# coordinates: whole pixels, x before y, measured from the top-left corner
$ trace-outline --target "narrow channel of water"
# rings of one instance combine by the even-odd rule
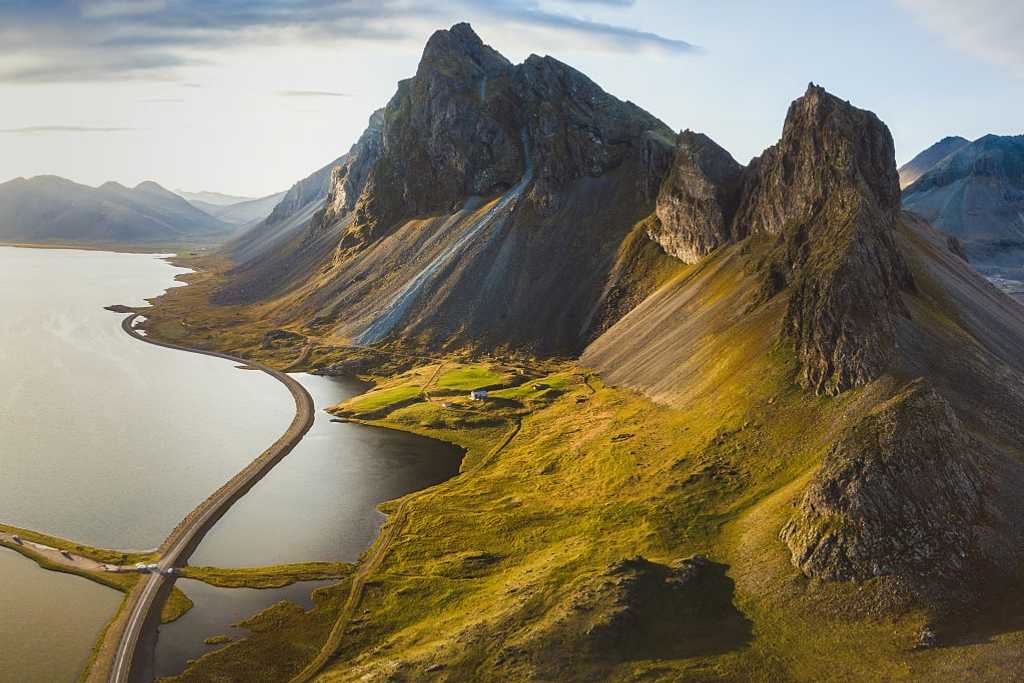
[[[178,620],[160,627],[154,666],[154,678],[173,676],[182,672],[189,660],[197,658],[208,652],[225,646],[205,644],[204,640],[216,636],[226,636],[234,640],[244,637],[248,632],[234,625],[279,602],[290,601],[308,609],[313,607],[312,592],[321,586],[330,585],[331,581],[315,581],[301,582],[277,589],[230,589],[214,587],[195,580],[180,579],[175,584],[191,597],[196,606]]]

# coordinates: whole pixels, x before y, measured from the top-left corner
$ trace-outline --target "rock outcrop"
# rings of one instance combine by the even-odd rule
[[[326,225],[338,220],[347,213],[354,210],[362,193],[370,172],[381,153],[383,146],[384,109],[379,109],[371,115],[367,127],[351,150],[331,172],[328,193],[324,207],[316,219],[318,224]]]
[[[829,580],[863,580],[888,576],[924,595],[938,582],[953,583],[964,580],[980,566],[993,562],[1000,532],[995,528],[997,517],[986,506],[987,479],[978,458],[977,447],[946,401],[926,383],[920,380],[880,406],[841,436],[828,452],[821,467],[802,496],[795,513],[782,530],[781,537],[791,551],[793,563],[807,576]]]
[[[871,112],[859,109],[827,92],[822,87],[810,84],[805,94],[792,103],[786,117],[781,140],[762,154],[748,174],[747,185],[736,221],[751,234],[780,235],[789,225],[809,222],[826,210],[834,209],[838,219],[864,213],[866,218],[891,228],[900,210],[900,194],[892,137],[887,127]]]
[[[752,234],[774,239],[772,251],[762,263],[763,279],[761,297],[768,298],[788,288],[789,302],[783,325],[784,336],[793,342],[799,363],[800,385],[819,393],[835,394],[878,378],[891,364],[896,353],[896,322],[906,313],[899,291],[914,288],[912,276],[894,242],[893,232],[900,213],[898,182],[891,133],[874,114],[854,107],[812,84],[805,95],[791,104],[780,143],[766,151],[751,168],[736,221]]]
[[[658,219],[648,231],[649,236],[669,254],[686,263],[695,263],[715,249],[735,239],[733,232],[733,218],[739,203],[744,169],[722,148],[705,135],[687,130],[680,134],[674,161],[670,172],[663,182],[658,196],[656,212]]]
[[[566,651],[583,652],[590,661],[613,662],[640,659],[696,656],[742,645],[750,639],[751,624],[733,605],[733,581],[726,576],[726,567],[698,555],[666,565],[652,562],[642,557],[621,560],[576,587],[564,602],[555,608],[553,618],[525,649],[531,653],[534,667],[546,676],[557,674],[564,665]]]

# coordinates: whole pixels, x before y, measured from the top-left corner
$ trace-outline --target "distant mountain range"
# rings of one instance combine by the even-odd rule
[[[970,140],[957,136],[950,136],[941,140],[920,153],[898,169],[901,190],[912,184],[944,158],[970,144]]]
[[[224,222],[236,225],[245,226],[261,220],[267,217],[284,197],[286,193],[281,192],[259,198],[240,197],[212,192],[202,192],[194,193],[178,191],[177,193],[198,209]]]
[[[173,191],[191,203],[200,203],[211,206],[227,207],[256,199],[256,197],[244,196],[207,191],[191,192],[178,189]]]
[[[54,176],[40,176],[27,179],[19,178],[0,185],[0,240],[22,242],[120,243],[135,244],[190,241],[221,241],[233,230],[233,226],[200,210],[178,195],[151,181],[144,182],[131,189],[113,181],[94,188]]]
[[[130,188],[115,182],[108,182],[95,189],[54,175],[15,179],[0,185],[0,241],[34,243],[147,244],[181,242],[223,242],[234,233],[265,219],[285,196],[283,192],[256,199],[208,192],[190,193],[174,193],[154,182],[147,181]]]
[[[903,207],[961,240],[973,264],[990,276],[1024,280],[1024,136],[986,135],[972,142],[956,137],[946,138],[917,156],[900,170],[902,182],[910,181],[903,188]]]

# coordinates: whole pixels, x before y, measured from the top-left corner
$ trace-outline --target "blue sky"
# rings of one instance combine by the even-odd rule
[[[173,188],[257,195],[278,191],[344,152],[360,133],[371,111],[387,102],[398,80],[413,74],[423,43],[434,29],[469,20],[484,40],[517,62],[533,52],[555,56],[586,73],[609,92],[639,104],[676,129],[691,128],[708,134],[744,163],[778,138],[787,106],[812,80],[859,106],[875,111],[892,128],[901,162],[945,135],[1020,134],[1024,125],[1024,5],[993,0],[877,0],[857,3],[682,0],[458,0],[442,3],[381,0],[0,0],[0,179],[51,173],[94,185],[113,179],[130,185],[149,178]]]

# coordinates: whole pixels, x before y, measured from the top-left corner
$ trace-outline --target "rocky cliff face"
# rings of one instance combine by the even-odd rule
[[[643,157],[635,182],[639,194],[649,200],[654,196],[671,159],[672,133],[658,120],[634,106],[611,97],[581,73],[552,58],[533,56],[516,66],[481,41],[468,24],[459,24],[434,34],[428,42],[415,76],[400,83],[396,94],[364,135],[376,135],[380,142],[367,145],[367,152],[359,155],[360,182],[352,182],[353,173],[340,168],[322,222],[327,225],[356,208],[356,216],[348,230],[351,242],[372,240],[410,218],[458,211],[469,197],[493,195],[513,187],[529,170],[534,180],[528,194],[533,207],[549,216],[558,210],[565,187],[578,178],[600,176],[628,162],[631,155]]]
[[[981,565],[995,563],[996,546],[1009,543],[998,528],[999,515],[986,506],[987,480],[978,460],[978,448],[951,409],[948,403],[924,382],[918,381],[870,414],[836,441],[780,535],[791,551],[794,564],[807,576],[831,580],[863,580],[887,576],[924,593],[938,583],[964,581]]]
[[[334,325],[335,335],[375,341],[397,338],[482,345],[513,345],[543,352],[573,353],[645,296],[674,265],[645,235],[641,226],[653,213],[656,196],[673,158],[676,135],[662,123],[634,105],[609,95],[583,74],[552,58],[533,56],[515,66],[482,42],[467,24],[459,24],[430,38],[415,76],[400,83],[396,93],[333,172],[325,204],[299,240],[265,254],[234,291],[277,293],[310,285],[287,311],[318,326]],[[301,279],[317,271],[315,286]]]
[[[724,150],[705,135],[687,130],[680,134],[676,154],[670,172],[663,182],[657,200],[657,220],[648,231],[649,236],[663,247],[667,253],[686,263],[695,263],[715,249],[735,239],[733,232],[733,218],[739,203],[744,169]]]
[[[357,202],[362,193],[369,175],[383,148],[383,135],[384,109],[378,110],[370,117],[367,128],[349,153],[342,161],[332,169],[329,184],[329,189],[321,221],[327,225],[356,208]]]
[[[811,84],[804,96],[793,102],[786,117],[781,140],[744,169],[705,135],[683,132],[672,168],[659,190],[656,222],[648,234],[672,256],[692,264],[723,245],[750,237],[774,245],[758,266],[763,274],[758,299],[762,302],[786,290],[790,307],[783,323],[784,336],[793,343],[800,363],[800,384],[819,393],[834,394],[877,378],[890,364],[895,352],[895,321],[905,311],[899,297],[900,290],[913,287],[912,278],[891,236],[900,212],[900,194],[892,138],[886,126],[873,113],[861,110]]]
[[[894,157],[893,141],[888,129],[873,113],[859,109],[811,84],[804,95],[792,103],[787,114],[780,142],[765,151],[750,171],[736,222],[751,234],[779,235],[791,224],[806,223],[831,206],[838,209],[836,218],[865,212],[867,218],[891,227],[898,216],[900,192]]]
[[[910,272],[894,243],[893,231],[900,211],[898,179],[891,136],[886,126],[872,113],[856,108],[812,84],[805,95],[791,104],[780,143],[766,151],[749,172],[736,222],[751,234],[771,237],[775,245],[762,263],[762,296],[769,297],[786,289],[790,297],[782,332],[794,344],[800,366],[799,382],[818,393],[835,394],[878,378],[890,365],[896,352],[896,320],[905,313],[899,291],[914,287]]]

